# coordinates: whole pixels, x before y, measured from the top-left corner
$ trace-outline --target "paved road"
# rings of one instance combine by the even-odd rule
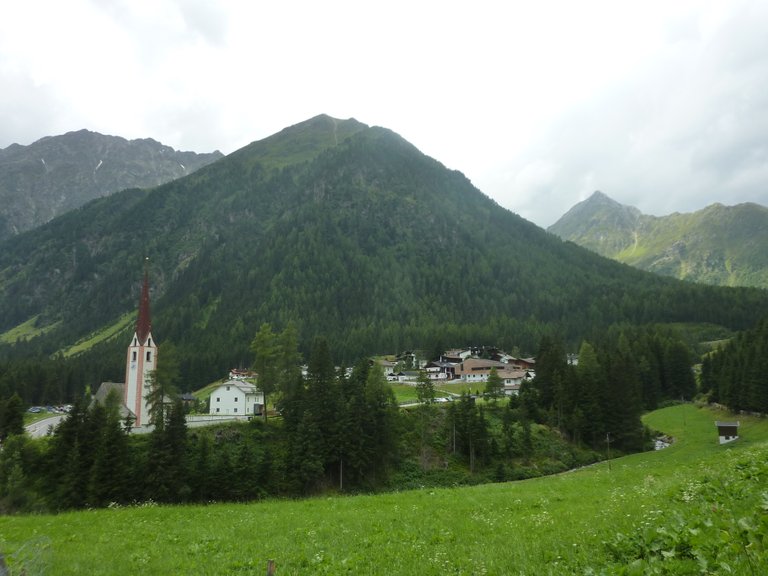
[[[25,427],[26,431],[30,437],[35,438],[43,437],[47,435],[50,427],[54,427],[58,425],[60,421],[66,417],[66,415],[56,415],[38,421]]]

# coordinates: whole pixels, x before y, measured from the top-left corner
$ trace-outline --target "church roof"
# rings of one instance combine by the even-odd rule
[[[145,270],[144,278],[140,300],[136,328],[136,332],[139,342],[143,343],[146,341],[151,331],[150,303],[149,296],[149,289],[148,272]]]

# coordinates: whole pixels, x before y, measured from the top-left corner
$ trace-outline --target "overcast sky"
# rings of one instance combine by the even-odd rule
[[[0,0],[0,148],[82,128],[128,138],[151,137],[179,150],[229,152],[321,113],[389,128],[450,168],[460,170],[496,202],[545,228],[598,188],[618,201],[656,215],[697,210],[716,201],[729,205],[750,200],[768,206],[768,1],[714,1],[541,0],[520,2],[391,0],[387,2],[212,0]]]

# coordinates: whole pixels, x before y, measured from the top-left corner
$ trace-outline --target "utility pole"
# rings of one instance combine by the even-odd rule
[[[611,439],[610,436],[610,432],[606,432],[607,457],[608,467],[609,473],[611,470],[610,449],[610,443]]]

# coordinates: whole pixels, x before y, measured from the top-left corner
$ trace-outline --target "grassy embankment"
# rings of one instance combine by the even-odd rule
[[[10,559],[31,558],[47,565],[46,574],[264,574],[267,558],[276,560],[278,575],[299,574],[545,574],[600,573],[613,561],[605,544],[619,533],[633,534],[649,517],[685,503],[677,495],[720,466],[723,460],[751,449],[767,450],[768,421],[742,417],[742,440],[719,447],[713,421],[727,416],[686,404],[657,411],[647,416],[648,425],[676,437],[675,445],[660,452],[637,454],[561,475],[518,482],[449,489],[430,489],[368,496],[319,498],[296,501],[267,501],[254,504],[164,507],[153,506],[87,511],[49,516],[0,518],[0,548]]]

